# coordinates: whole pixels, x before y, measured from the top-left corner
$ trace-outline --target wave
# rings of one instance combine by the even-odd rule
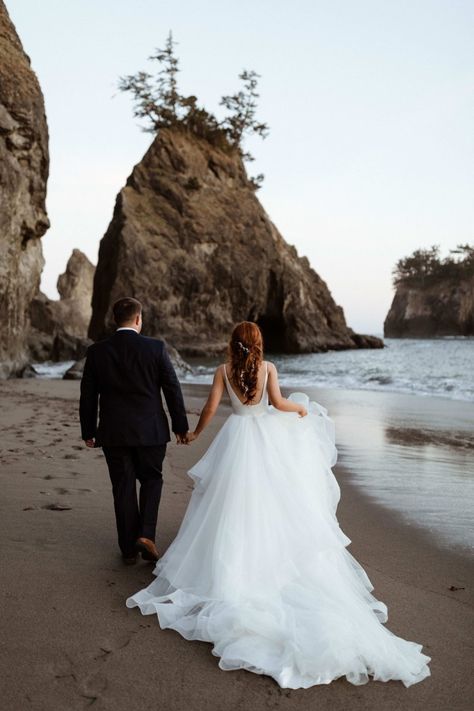
[[[277,366],[281,385],[289,387],[312,387],[393,392],[423,396],[434,396],[466,401],[474,401],[474,378],[472,374],[472,363],[474,359],[474,339],[447,338],[434,340],[428,339],[386,340],[388,347],[382,350],[367,350],[345,351],[289,356],[270,356]],[[194,371],[185,377],[185,382],[210,383],[218,360],[194,363]]]

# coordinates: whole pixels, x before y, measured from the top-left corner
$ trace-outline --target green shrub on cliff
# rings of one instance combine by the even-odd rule
[[[122,91],[131,93],[134,101],[134,116],[147,121],[142,130],[156,134],[163,127],[180,127],[196,135],[225,150],[238,150],[243,159],[247,161],[254,160],[253,156],[242,148],[244,136],[254,134],[264,138],[268,135],[268,125],[257,120],[256,115],[258,94],[256,90],[258,74],[252,70],[244,70],[238,75],[243,84],[242,88],[235,94],[223,96],[220,102],[229,112],[220,122],[214,115],[198,105],[196,96],[182,96],[178,90],[177,75],[179,71],[179,61],[174,52],[175,42],[170,31],[164,49],[158,49],[147,59],[158,63],[159,68],[154,76],[148,72],[140,71],[133,75],[127,75],[119,78],[118,89]],[[260,186],[264,176],[260,174],[250,180],[256,190]]]
[[[413,254],[398,261],[393,271],[393,280],[395,286],[405,285],[422,287],[431,285],[439,281],[449,279],[455,281],[474,276],[474,246],[466,245],[458,245],[456,249],[450,251],[450,256],[441,259],[439,253],[439,246],[433,246],[428,249],[416,249]]]

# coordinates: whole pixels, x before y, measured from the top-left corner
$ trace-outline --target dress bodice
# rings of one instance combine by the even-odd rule
[[[268,394],[267,390],[268,372],[268,363],[265,361],[265,375],[263,388],[261,397],[259,402],[252,405],[242,403],[233,388],[228,377],[226,366],[224,364],[224,377],[227,389],[232,405],[233,413],[240,416],[259,416],[268,412]]]

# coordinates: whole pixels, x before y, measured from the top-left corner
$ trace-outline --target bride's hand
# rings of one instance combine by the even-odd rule
[[[298,409],[298,413],[299,417],[304,417],[307,415],[307,411],[304,406],[301,405]]]
[[[189,432],[187,435],[187,442],[188,444],[195,440],[199,436],[194,432]]]

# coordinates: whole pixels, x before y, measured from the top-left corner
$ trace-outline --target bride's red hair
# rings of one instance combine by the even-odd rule
[[[263,339],[260,329],[256,323],[247,321],[243,321],[235,326],[229,342],[228,350],[231,372],[231,379],[234,384],[246,398],[245,403],[251,402],[255,397],[257,389],[258,376],[259,368],[263,359]]]

